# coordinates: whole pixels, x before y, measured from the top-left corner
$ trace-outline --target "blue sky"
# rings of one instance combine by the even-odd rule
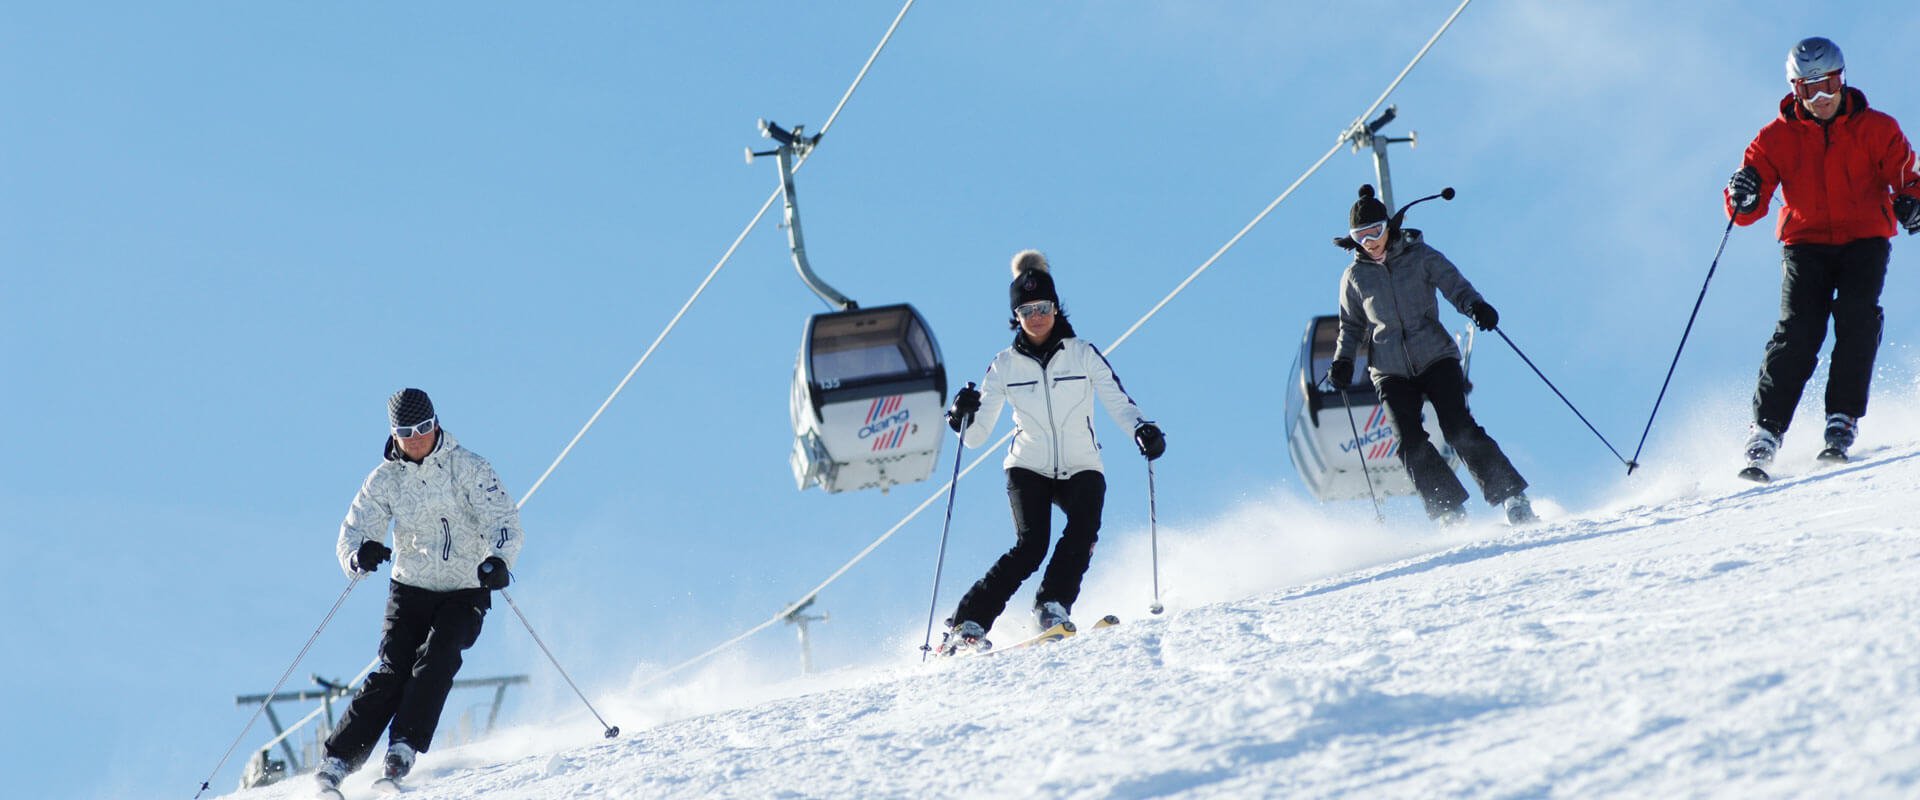
[[[0,484],[12,568],[0,594],[12,646],[0,666],[0,704],[14,723],[0,760],[14,790],[37,797],[189,796],[247,719],[231,698],[270,687],[345,583],[331,555],[340,515],[378,456],[387,394],[409,384],[432,392],[446,425],[523,495],[725,250],[776,182],[771,162],[740,163],[760,117],[818,129],[900,6],[891,2],[518,6],[239,4],[11,7],[0,31],[0,259],[8,264],[0,327],[8,352]],[[799,179],[813,267],[861,303],[915,302],[937,333],[954,384],[975,379],[1005,342],[1006,259],[1027,246],[1046,250],[1077,330],[1098,345],[1114,339],[1316,160],[1452,10],[1452,2],[918,4]],[[1890,0],[1865,3],[1475,3],[1391,99],[1421,145],[1391,153],[1401,200],[1456,186],[1459,200],[1420,206],[1412,218],[1502,312],[1503,328],[1623,451],[1636,440],[1723,227],[1718,190],[1785,89],[1781,61],[1800,36],[1833,37],[1872,104],[1920,128],[1911,52],[1920,16]],[[577,679],[605,692],[720,642],[793,601],[920,502],[933,484],[849,496],[795,492],[788,469],[787,383],[803,320],[823,307],[794,277],[780,229],[759,226],[682,325],[529,504],[517,599]],[[1344,151],[1113,356],[1114,365],[1171,445],[1157,472],[1163,525],[1195,525],[1253,501],[1305,494],[1283,449],[1285,376],[1306,319],[1332,309],[1343,256],[1329,244],[1372,163]],[[1760,350],[1778,308],[1778,257],[1769,222],[1733,233],[1644,462],[1686,447],[1736,450]],[[1474,365],[1474,409],[1543,498],[1578,509],[1622,491],[1625,470],[1498,340],[1484,340]],[[923,621],[940,520],[925,514],[823,595],[822,665],[873,657]],[[996,458],[959,487],[942,606],[1010,541]],[[570,708],[529,638],[502,604],[462,674],[529,673],[542,682],[514,712],[535,718]],[[348,677],[372,656],[384,586],[359,588],[297,673]],[[1920,332],[1909,239],[1900,238],[1887,282],[1883,380],[1905,379]],[[1145,473],[1122,447],[1109,447],[1108,540],[1145,534]],[[772,661],[795,658],[788,632],[753,639],[743,652]],[[1324,513],[1370,525],[1371,510],[1347,503]],[[1392,517],[1417,532],[1409,500]],[[238,756],[214,785],[231,788]]]

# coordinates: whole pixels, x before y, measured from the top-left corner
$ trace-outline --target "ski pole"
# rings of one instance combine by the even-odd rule
[[[944,561],[944,556],[948,539],[963,454],[965,449],[964,440],[965,431],[972,423],[974,418],[971,413],[963,418],[960,428],[956,433],[957,438],[954,471],[949,484],[949,495],[940,539],[925,637],[921,649],[923,663],[931,651],[931,632],[937,611],[937,597]],[[966,388],[972,390],[975,386],[974,382],[969,382]]]
[[[1362,475],[1365,480],[1376,515],[1376,521],[1384,525],[1384,516],[1370,476],[1370,471],[1366,464],[1365,454],[1361,449],[1361,439],[1351,407],[1349,395],[1344,386],[1338,389],[1341,396],[1354,438],[1356,455],[1360,458]],[[1332,385],[1328,379],[1327,385]]]
[[[497,591],[506,601],[530,635],[559,673],[603,727],[603,736],[608,739],[617,738],[620,732],[619,727],[609,725],[588,700],[544,643],[507,591],[503,588]]]
[[[1620,455],[1614,447],[1585,417],[1566,397],[1512,341],[1502,330],[1497,327],[1493,329],[1522,359],[1577,416],[1623,464],[1629,464],[1628,460]]]
[[[1730,217],[1716,253],[1712,260],[1703,285],[1684,330],[1675,354],[1633,456],[1627,463],[1629,476],[1638,465],[1637,461],[1677,366],[1678,361],[1684,348],[1701,307],[1720,258],[1729,239],[1734,220]]]
[[[1154,616],[1163,613],[1164,607],[1161,603],[1159,597],[1157,546],[1157,514],[1154,470],[1152,459],[1147,459],[1147,470],[1149,493],[1150,542],[1152,570],[1153,601],[1149,610]]]
[[[196,800],[209,788],[210,783],[231,756],[252,726],[266,710],[286,681],[304,658],[318,637],[341,608],[349,595],[362,579],[363,574],[356,573],[297,655],[251,717],[194,796]]]

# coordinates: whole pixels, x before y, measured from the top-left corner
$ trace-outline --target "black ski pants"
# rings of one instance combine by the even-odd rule
[[[1399,456],[1423,499],[1429,516],[1436,517],[1460,508],[1468,498],[1467,491],[1434,446],[1423,425],[1423,403],[1431,402],[1445,439],[1462,459],[1489,504],[1497,505],[1527,489],[1527,485],[1498,445],[1475,420],[1467,405],[1465,380],[1458,360],[1448,358],[1411,377],[1380,376],[1375,379],[1376,394],[1388,410],[1389,421],[1400,441]]]
[[[455,676],[462,663],[462,652],[475,643],[490,605],[490,591],[477,588],[444,592],[422,589],[395,582],[391,586],[379,650],[379,665],[370,673],[325,744],[327,755],[340,758],[356,769],[365,761],[384,730],[388,730],[390,742],[404,742],[420,753],[428,750]]]
[[[1076,601],[1098,537],[1107,486],[1102,471],[1091,469],[1078,472],[1066,479],[1052,479],[1019,467],[1007,469],[1007,485],[1017,541],[965,595],[954,614],[954,622],[973,621],[989,629],[1022,583],[1041,567],[1050,543],[1052,508],[1056,505],[1066,513],[1066,525],[1046,569],[1034,606],[1057,601],[1070,610]]]
[[[1865,415],[1872,374],[1883,325],[1883,310],[1879,304],[1890,253],[1889,239],[1865,238],[1842,245],[1798,244],[1784,246],[1781,317],[1767,345],[1753,403],[1756,423],[1780,436],[1788,428],[1807,381],[1812,377],[1831,317],[1834,338],[1825,401],[1825,411],[1858,418]]]

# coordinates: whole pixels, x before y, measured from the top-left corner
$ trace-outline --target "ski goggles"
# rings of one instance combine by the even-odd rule
[[[1790,81],[1796,98],[1806,101],[1816,101],[1838,95],[1845,83],[1841,72],[1837,71],[1818,78],[1795,79]]]
[[[1387,236],[1389,226],[1387,221],[1382,221],[1350,230],[1349,235],[1356,243],[1364,245]]]
[[[1019,305],[1014,310],[1017,317],[1024,320],[1036,316],[1053,315],[1056,311],[1056,305],[1051,301],[1042,300]]]
[[[391,429],[394,436],[400,438],[413,438],[426,435],[433,432],[437,427],[437,418],[430,418],[426,420],[411,426],[398,426]]]

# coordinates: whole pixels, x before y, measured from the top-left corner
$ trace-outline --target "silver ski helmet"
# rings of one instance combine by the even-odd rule
[[[1842,52],[1834,42],[1822,37],[1812,37],[1801,40],[1790,51],[1786,60],[1786,72],[1789,81],[1815,79],[1843,71],[1845,66]]]

